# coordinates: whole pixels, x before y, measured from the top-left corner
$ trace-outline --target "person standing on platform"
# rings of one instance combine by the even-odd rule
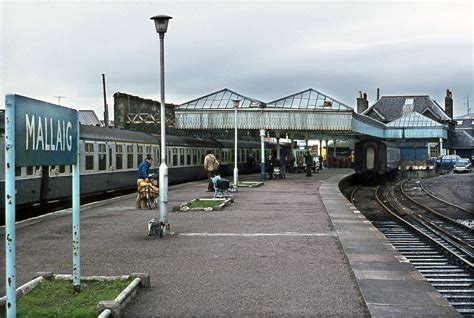
[[[254,172],[255,166],[255,157],[253,152],[249,152],[249,154],[247,158],[247,171],[250,173]]]
[[[268,157],[268,164],[267,162],[268,168],[269,180],[271,180],[273,179],[274,167],[274,162],[272,154],[270,153]]]
[[[282,153],[279,160],[280,171],[280,175],[282,179],[285,179],[286,177],[286,154],[284,153]]]
[[[141,198],[140,191],[140,184],[143,182],[149,182],[148,178],[149,174],[149,169],[152,163],[152,159],[150,155],[139,165],[138,170],[137,189],[136,208],[138,209],[143,208],[141,209],[146,209],[146,201]]]
[[[311,171],[313,162],[313,158],[310,152],[308,151],[305,156],[306,172],[306,177],[310,177],[312,176]]]
[[[212,178],[215,176],[218,171],[219,167],[219,162],[215,156],[212,152],[212,150],[209,150],[205,153],[207,154],[205,158],[204,159],[204,169],[206,170],[208,179],[209,180],[208,187],[208,192],[212,192],[214,191],[214,187],[212,182]]]

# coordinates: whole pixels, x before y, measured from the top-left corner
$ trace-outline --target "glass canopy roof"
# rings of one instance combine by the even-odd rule
[[[422,115],[417,112],[411,112],[393,121],[386,124],[387,127],[438,127],[443,125],[427,117]]]
[[[352,110],[353,108],[342,103],[337,101],[330,97],[311,88],[304,91],[284,97],[282,98],[268,103],[266,107],[273,108],[296,109],[305,109],[331,111],[341,111]]]
[[[233,109],[233,100],[236,99],[240,100],[239,108],[243,108],[258,107],[266,105],[261,101],[241,95],[226,88],[219,91],[193,100],[180,105],[179,104],[179,109]]]

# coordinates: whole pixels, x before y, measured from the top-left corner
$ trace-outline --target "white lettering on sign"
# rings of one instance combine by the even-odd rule
[[[56,151],[72,151],[72,136],[71,132],[72,128],[72,123],[69,121],[65,122],[58,119],[55,126],[52,118],[37,116],[36,120],[34,115],[30,116],[25,113],[25,128],[26,132],[25,145],[25,150]]]

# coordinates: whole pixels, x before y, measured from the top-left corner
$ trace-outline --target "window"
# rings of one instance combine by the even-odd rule
[[[187,165],[192,165],[191,154],[192,150],[190,149],[186,149],[186,153],[187,153],[186,157],[186,161]]]
[[[175,148],[172,149],[173,155],[172,161],[173,165],[173,166],[177,166],[178,164],[178,150]]]
[[[137,168],[144,159],[143,158],[143,146],[138,145],[137,148],[137,166],[136,164]]]
[[[435,145],[431,145],[429,149],[430,149],[429,157],[430,156],[432,158],[437,158],[439,155],[439,148],[437,144]]]
[[[116,145],[116,169],[119,170],[123,169],[122,161],[123,159],[123,150],[122,145]]]
[[[94,170],[94,144],[92,143],[85,143],[85,170]]]
[[[107,154],[106,145],[104,144],[98,144],[98,169],[104,171],[102,170],[106,170],[107,166]]]
[[[127,145],[127,167],[128,169],[133,168],[133,145]]]
[[[366,152],[366,169],[369,170],[373,170],[375,166],[375,149],[372,147],[367,147]]]
[[[181,148],[180,150],[179,148],[180,156],[180,164],[182,165],[186,165],[185,156],[185,149]]]
[[[66,165],[59,165],[59,173],[66,173]]]
[[[28,166],[26,169],[26,174],[29,175],[33,175],[33,170],[34,166]]]
[[[15,167],[15,175],[16,177],[21,176],[21,167]]]
[[[197,165],[198,151],[198,149],[193,149],[193,165]]]

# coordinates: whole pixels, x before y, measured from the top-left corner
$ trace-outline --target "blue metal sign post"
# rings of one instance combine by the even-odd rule
[[[68,164],[73,165],[73,276],[73,290],[80,291],[80,200],[79,141],[79,119],[77,111],[41,101],[17,95],[6,95],[5,138],[5,229],[6,265],[6,309],[8,318],[16,317],[16,239],[15,222],[16,218],[15,181],[15,167],[43,165],[57,165]]]
[[[16,239],[15,218],[16,211],[15,206],[16,202],[15,197],[15,113],[14,100],[7,97],[5,111],[5,215],[5,235],[6,269],[6,307],[7,317],[16,317],[16,245],[15,243]]]

